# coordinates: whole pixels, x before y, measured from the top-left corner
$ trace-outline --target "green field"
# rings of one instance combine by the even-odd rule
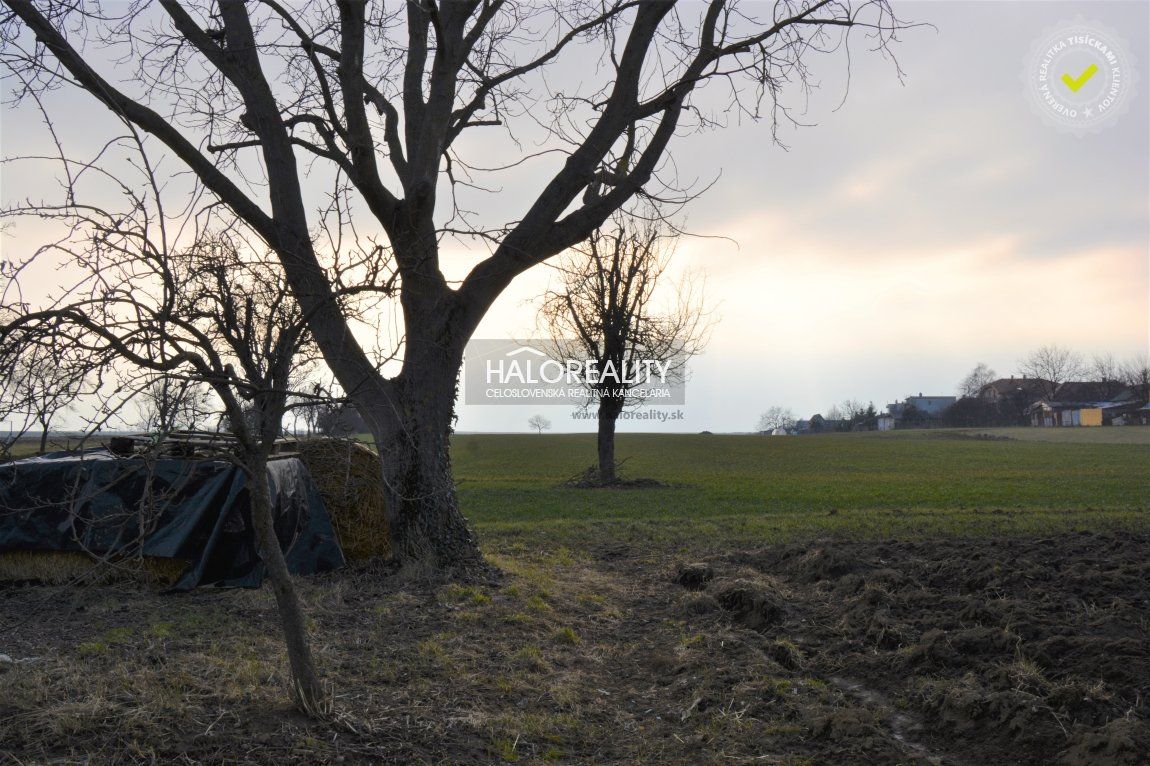
[[[673,541],[685,536],[697,541],[776,540],[825,534],[869,537],[1040,531],[1064,528],[1145,525],[1150,507],[1150,443],[1090,443],[1084,440],[1104,429],[1062,429],[1063,441],[1023,441],[1010,431],[1038,432],[1043,429],[1008,429],[1009,439],[974,439],[975,432],[931,431],[829,435],[789,438],[742,435],[682,435],[620,434],[617,451],[624,476],[657,479],[671,486],[652,489],[570,489],[560,484],[594,462],[594,435],[458,435],[453,441],[453,456],[463,509],[488,545],[516,538],[535,544],[577,545],[595,539]],[[1135,438],[1150,435],[1145,429],[1105,429]]]
[[[1072,528],[1143,527],[1150,516],[1150,427],[1045,429],[1023,428],[915,430],[779,438],[755,435],[619,434],[617,450],[624,478],[651,478],[669,486],[639,489],[574,489],[561,485],[590,466],[595,458],[595,434],[458,434],[453,439],[453,460],[463,510],[489,548],[512,545],[581,547],[591,541],[668,542],[689,538],[697,543],[765,542],[825,535],[863,537],[1014,533]],[[16,454],[33,454],[36,444],[32,440],[18,444]]]

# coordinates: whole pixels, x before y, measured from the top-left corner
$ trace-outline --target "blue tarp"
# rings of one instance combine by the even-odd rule
[[[103,449],[50,454],[0,465],[0,553],[14,551],[85,551],[98,556],[132,553],[192,561],[172,589],[189,590],[197,586],[254,587],[262,583],[263,569],[255,544],[245,475],[237,465],[221,460],[119,458]],[[277,534],[291,573],[306,574],[340,568],[345,562],[328,514],[306,467],[297,457],[269,461],[268,474]]]

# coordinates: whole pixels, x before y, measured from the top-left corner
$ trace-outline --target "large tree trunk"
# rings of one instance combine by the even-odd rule
[[[321,683],[312,658],[305,619],[275,531],[266,464],[262,458],[255,458],[247,462],[247,467],[251,472],[248,487],[251,500],[251,514],[258,551],[273,589],[282,627],[291,670],[295,702],[304,713],[315,716],[330,712],[331,702]]]
[[[40,439],[38,454],[42,455],[46,453],[49,434],[49,424],[46,420],[41,420],[42,429]]]
[[[466,578],[482,576],[487,570],[475,538],[460,511],[451,466],[449,451],[459,364],[443,358],[425,359],[409,345],[404,371],[394,382],[394,406],[370,409],[367,418],[381,456],[387,512],[393,555],[402,565]]]
[[[599,481],[603,484],[613,483],[617,480],[615,454],[615,435],[617,419],[622,409],[621,403],[609,397],[601,397],[599,401],[598,416],[598,435],[597,440]]]

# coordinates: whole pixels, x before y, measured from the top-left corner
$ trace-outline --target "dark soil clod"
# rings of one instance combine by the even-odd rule
[[[732,619],[739,624],[753,630],[759,630],[780,623],[785,615],[785,610],[780,599],[759,584],[744,580],[735,580],[723,585],[716,594],[716,599],[722,608],[730,612]]]
[[[678,569],[674,578],[674,582],[689,590],[702,590],[714,577],[714,570],[708,563],[697,563],[682,564]]]

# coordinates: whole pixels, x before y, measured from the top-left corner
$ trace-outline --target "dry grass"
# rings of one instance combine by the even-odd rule
[[[121,581],[133,581],[147,584],[172,585],[190,562],[182,559],[148,557],[111,560],[73,551],[12,551],[0,553],[0,583],[15,581],[34,581],[49,585],[78,584],[104,584]]]
[[[286,672],[270,591],[197,592],[175,598],[115,587],[48,591],[32,588],[0,594],[0,619],[28,611],[15,603],[45,597],[38,619],[4,635],[5,652],[38,659],[0,671],[0,740],[24,761],[82,762],[92,752],[105,762],[323,763],[336,761],[390,763],[698,763],[709,746],[749,756],[755,747],[727,740],[754,719],[739,714],[758,693],[758,676],[780,671],[748,638],[713,614],[690,626],[679,616],[683,594],[657,572],[637,578],[584,558],[562,564],[547,555],[517,557],[503,587],[415,584],[365,568],[298,581],[312,625],[317,658],[334,690],[339,717],[326,723],[301,720],[287,705]],[[728,679],[707,675],[716,658],[735,669],[741,689],[727,690]]]
[[[19,661],[0,669],[0,743],[23,763],[154,762],[485,764],[929,763],[1000,762],[1039,763],[1069,744],[1058,722],[1087,747],[1091,736],[1108,736],[1115,711],[1132,710],[1127,724],[1136,744],[1145,734],[1144,703],[1135,702],[1121,682],[1101,682],[1094,666],[1056,667],[1034,646],[1072,625],[1077,636],[1089,623],[1132,631],[1143,608],[1128,599],[1088,616],[1053,590],[1043,606],[970,592],[972,576],[997,571],[988,589],[1022,588],[1052,563],[1115,561],[1103,579],[1055,580],[1057,587],[1104,588],[1126,597],[1140,586],[1146,538],[1096,536],[1059,542],[912,544],[887,551],[882,544],[822,543],[712,556],[717,579],[699,594],[671,584],[679,555],[593,543],[576,550],[505,549],[491,556],[507,573],[499,587],[411,580],[369,564],[298,580],[321,670],[333,687],[337,714],[326,722],[302,719],[289,708],[286,669],[271,590],[195,592],[170,598],[126,586],[0,590],[0,650]],[[933,716],[977,709],[988,702],[1040,704],[1030,723],[1048,745],[1012,745],[1008,725],[996,717],[970,720],[973,733],[951,738]],[[996,633],[976,627],[1004,604],[1038,631],[1033,643],[998,643]],[[752,630],[752,614],[724,606],[722,594],[732,586],[765,592],[769,620]],[[955,640],[987,642],[984,648],[955,655],[957,643],[932,639],[931,625],[949,625]],[[1145,652],[1117,632],[1098,646],[1101,660],[1116,647]],[[1062,704],[1099,716],[1072,726]],[[947,573],[924,596],[922,571]],[[973,760],[961,748],[994,747]],[[1142,654],[1122,661],[1136,676]]]

